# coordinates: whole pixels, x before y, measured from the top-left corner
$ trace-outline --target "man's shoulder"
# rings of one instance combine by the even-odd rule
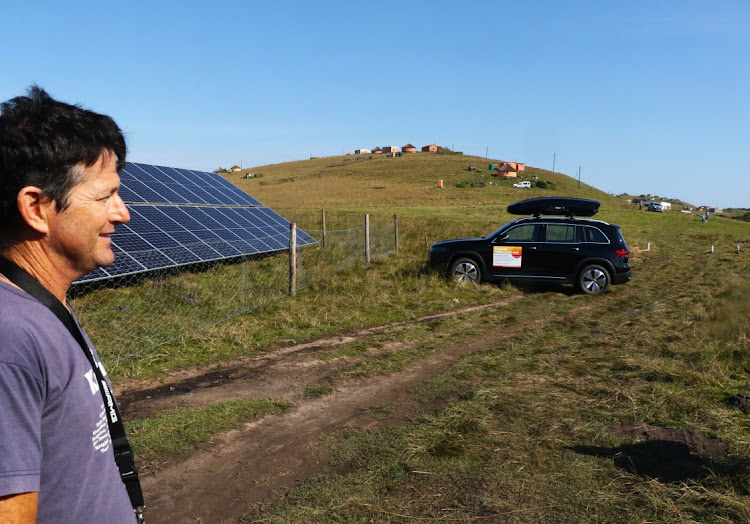
[[[0,362],[13,365],[17,365],[30,370],[36,374],[40,368],[55,368],[72,352],[80,352],[77,343],[64,326],[45,306],[24,292],[0,280]]]
[[[5,331],[15,325],[24,325],[29,324],[36,325],[48,323],[55,318],[53,313],[45,306],[40,302],[24,291],[19,289],[12,285],[0,280],[0,321],[2,324],[1,330]]]

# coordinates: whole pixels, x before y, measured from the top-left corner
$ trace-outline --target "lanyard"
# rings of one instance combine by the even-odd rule
[[[48,290],[24,270],[0,255],[0,272],[9,280],[47,307],[65,326],[81,347],[89,362],[97,378],[105,408],[116,463],[132,504],[140,518],[140,513],[145,504],[131,447],[128,441],[117,404],[99,365],[95,361],[93,351],[86,342],[70,311]]]

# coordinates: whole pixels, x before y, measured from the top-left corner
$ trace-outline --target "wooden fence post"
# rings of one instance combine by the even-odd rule
[[[365,214],[365,263],[370,265],[370,235],[369,218],[369,214]]]
[[[322,247],[325,247],[326,243],[326,229],[325,210],[321,208],[321,218],[322,240]]]
[[[397,214],[394,214],[393,219],[394,217],[394,249],[397,253],[398,249],[398,227]]]
[[[296,280],[297,280],[296,247],[296,223],[290,223],[290,242],[289,249],[290,247],[289,268],[289,295],[296,298],[297,285]]]

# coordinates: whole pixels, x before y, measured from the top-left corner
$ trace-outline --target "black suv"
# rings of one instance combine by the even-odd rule
[[[500,281],[564,283],[575,284],[586,294],[600,294],[606,292],[611,284],[625,283],[631,279],[631,269],[628,261],[629,249],[617,225],[576,216],[593,216],[599,210],[599,201],[562,197],[549,197],[525,200],[508,206],[510,214],[530,214],[534,216],[514,220],[484,238],[447,240],[435,243],[430,247],[428,264],[461,281]]]

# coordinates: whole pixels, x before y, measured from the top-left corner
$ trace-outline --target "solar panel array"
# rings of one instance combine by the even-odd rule
[[[290,225],[288,221],[217,174],[127,162],[120,174],[121,181],[120,194],[129,209],[131,219],[129,223],[117,226],[112,238],[112,248],[115,254],[115,263],[77,279],[76,283],[91,282],[150,271],[249,255],[285,250],[289,248]],[[315,244],[315,239],[298,229],[297,246]]]

